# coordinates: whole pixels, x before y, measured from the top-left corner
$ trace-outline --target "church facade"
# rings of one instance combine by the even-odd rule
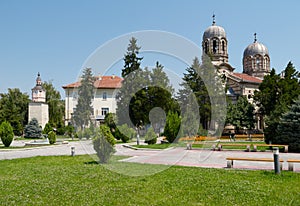
[[[270,74],[270,58],[268,50],[266,46],[261,43],[257,41],[256,34],[254,34],[254,42],[248,45],[245,49],[243,55],[243,73],[234,72],[235,68],[232,67],[229,62],[228,51],[228,42],[224,28],[220,26],[216,25],[215,19],[213,15],[213,21],[212,25],[207,28],[203,34],[202,45],[202,53],[211,56],[212,64],[217,67],[219,72],[225,76],[228,90],[226,95],[231,98],[234,103],[239,96],[245,96],[251,104],[253,100],[254,91],[258,90],[259,86],[263,79],[265,75]],[[255,115],[257,121],[255,129],[262,130],[263,128],[263,120],[261,114],[260,116],[257,111]]]

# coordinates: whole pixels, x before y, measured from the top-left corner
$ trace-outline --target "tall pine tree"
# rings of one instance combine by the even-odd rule
[[[91,68],[85,68],[83,72],[81,79],[80,85],[78,88],[78,102],[76,106],[76,108],[73,115],[73,119],[76,126],[81,128],[82,129],[86,127],[90,124],[92,112],[93,110],[92,105],[92,101],[94,94],[94,79]]]
[[[289,146],[289,151],[296,152],[300,152],[300,98],[299,98],[294,102],[296,103],[292,104],[288,111],[283,114],[278,124],[277,131],[277,135],[272,139],[273,141],[272,142],[276,144],[288,144]]]
[[[287,66],[283,72],[279,74],[276,74],[274,68],[269,75],[264,77],[263,81],[259,87],[259,91],[255,92],[254,99],[256,103],[260,108],[260,111],[264,116],[266,127],[264,131],[265,135],[265,142],[273,141],[273,138],[278,135],[277,132],[277,128],[282,114],[287,111],[289,107],[300,94],[300,88],[299,73],[290,61]]]

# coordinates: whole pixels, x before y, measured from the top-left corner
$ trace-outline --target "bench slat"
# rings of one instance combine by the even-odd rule
[[[263,161],[272,162],[275,160],[272,158],[245,158],[231,157],[227,157],[226,160],[230,160],[245,161]],[[281,159],[278,161],[282,162],[285,160]]]

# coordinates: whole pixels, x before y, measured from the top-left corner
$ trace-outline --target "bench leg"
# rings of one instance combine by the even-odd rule
[[[220,143],[218,146],[218,151],[222,151],[222,145]]]
[[[293,163],[288,163],[288,170],[290,171],[294,171]]]
[[[284,148],[284,152],[287,153],[288,153],[288,146],[285,146]]]
[[[216,147],[216,145],[214,143],[212,146],[212,150],[215,151]]]
[[[246,152],[250,152],[250,145],[247,145],[246,148]]]
[[[253,147],[253,151],[256,152],[257,152],[257,146],[255,144]]]
[[[232,168],[233,166],[233,160],[227,160],[227,168]]]
[[[192,148],[192,144],[188,143],[187,144],[187,150],[191,150]]]

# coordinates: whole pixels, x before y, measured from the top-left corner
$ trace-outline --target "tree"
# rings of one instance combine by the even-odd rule
[[[181,123],[181,119],[178,114],[179,113],[175,112],[169,111],[167,115],[166,121],[166,125],[164,131],[164,135],[168,141],[168,142],[173,143],[177,142],[179,138],[177,138],[177,136],[179,132]]]
[[[91,115],[93,110],[92,106],[92,102],[94,89],[94,79],[91,68],[88,68],[84,69],[83,74],[81,77],[81,83],[79,87],[78,88],[78,102],[76,106],[76,108],[73,115],[73,119],[75,123],[75,125],[81,128],[81,130],[83,129],[90,124],[91,119],[90,118]]]
[[[63,123],[64,117],[65,107],[64,100],[61,100],[61,96],[59,92],[54,87],[51,81],[47,82],[45,82],[43,83],[43,87],[46,91],[46,102],[49,106],[49,122],[53,128],[54,127],[58,129],[58,132],[62,126],[63,128],[64,126],[64,121]]]
[[[52,144],[56,143],[56,135],[54,131],[50,131],[48,134],[48,139],[50,144]]]
[[[42,136],[42,128],[40,127],[38,122],[36,118],[33,118],[25,128],[24,130],[25,136],[23,137],[28,138],[41,138]]]
[[[27,124],[28,120],[28,105],[30,101],[29,97],[26,93],[22,93],[19,89],[15,88],[16,89],[8,89],[8,93],[1,93],[0,96],[0,122],[6,121],[9,122],[13,129],[15,135],[22,135],[23,133],[24,126]]]
[[[1,140],[5,147],[9,147],[13,140],[14,136],[13,129],[9,122],[5,121],[1,123],[0,128],[0,136]]]
[[[45,126],[45,127],[42,132],[42,134],[47,134],[51,131],[53,131],[53,129],[51,125],[49,124],[51,123],[47,123]]]
[[[250,103],[248,101],[246,97],[242,96],[241,95],[238,99],[236,104],[229,103],[229,104],[227,108],[227,112],[226,123],[235,126],[237,130],[244,129],[242,128],[252,129],[254,126],[255,121],[254,114],[254,106]]]
[[[124,68],[122,71],[123,82],[122,83],[122,87],[117,95],[117,109],[116,113],[119,125],[127,124],[130,128],[137,127],[141,127],[150,123],[149,118],[149,112],[155,107],[161,107],[167,112],[177,106],[176,105],[175,101],[172,97],[173,90],[165,72],[163,72],[163,66],[157,62],[156,67],[152,70],[148,70],[148,68],[142,69],[140,67],[142,57],[138,57],[140,47],[137,46],[136,39],[133,37],[130,41],[127,51],[124,58]],[[131,121],[129,122],[129,117]]]
[[[106,125],[102,125],[101,124],[100,129],[96,134],[95,138],[93,140],[93,145],[94,149],[96,152],[100,163],[108,163],[109,160],[114,151],[115,140],[113,136],[110,131],[109,127]]]
[[[282,114],[285,113],[294,101],[300,94],[300,87],[299,74],[290,61],[287,66],[283,72],[279,74],[276,74],[274,68],[269,75],[265,76],[262,82],[259,87],[259,91],[254,92],[254,98],[255,102],[260,108],[260,113],[264,116],[266,127],[264,131],[265,135],[265,142],[273,141],[274,136],[278,136],[277,132],[277,128]]]
[[[279,121],[276,134],[278,134],[272,138],[272,143],[279,144],[288,144],[289,146],[289,151],[296,152],[300,152],[300,101],[300,95],[299,97],[291,106],[288,111],[283,114]]]
[[[140,69],[141,60],[144,58],[138,56],[140,48],[137,44],[137,39],[133,37],[130,40],[130,42],[127,49],[127,52],[124,57],[124,68],[122,71],[122,77],[124,78],[129,74],[132,72]]]
[[[197,98],[196,99],[199,109],[200,120],[196,120],[201,122],[201,124],[204,129],[208,129],[209,126],[208,123],[210,121],[211,107],[210,98],[205,84],[202,78],[201,74],[204,74],[202,70],[202,69],[206,69],[207,70],[209,68],[202,68],[200,64],[199,59],[195,57],[191,66],[186,69],[186,73],[184,73],[183,82],[181,85],[182,89],[180,89],[177,95],[178,101],[179,101],[182,108],[185,108],[188,103],[188,101],[190,101],[189,97],[193,95]]]
[[[145,143],[150,144],[156,144],[157,140],[157,136],[154,131],[153,127],[150,127],[147,132],[145,136]]]

